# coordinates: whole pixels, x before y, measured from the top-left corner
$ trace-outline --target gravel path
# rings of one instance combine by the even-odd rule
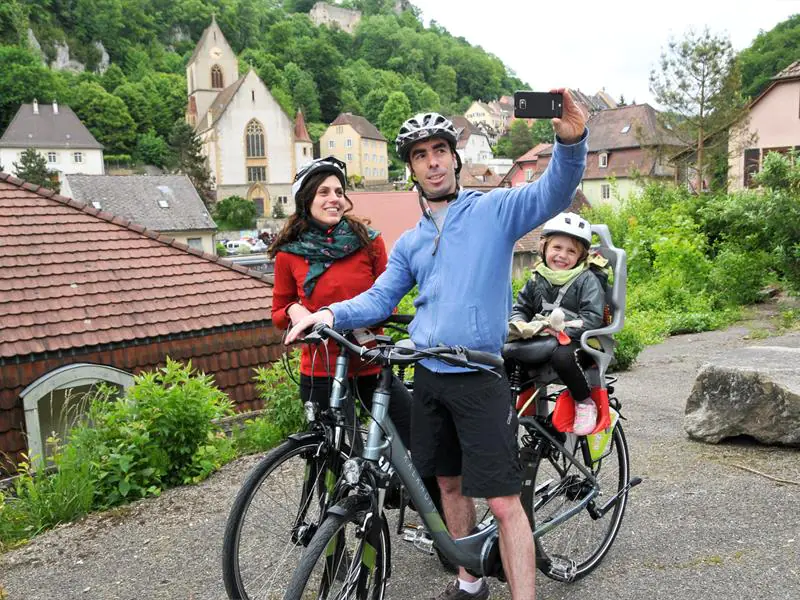
[[[645,480],[632,492],[622,530],[604,563],[592,576],[568,586],[537,577],[539,600],[601,598],[642,600],[656,598],[693,599],[796,600],[800,595],[800,485],[779,483],[740,467],[800,483],[800,453],[795,449],[765,447],[741,441],[712,446],[689,441],[682,429],[683,408],[698,367],[714,354],[743,345],[779,345],[800,347],[800,332],[758,340],[745,339],[750,330],[767,326],[765,321],[755,321],[718,332],[680,336],[644,350],[635,369],[621,375],[618,386],[632,458],[632,472]],[[222,600],[226,597],[221,580],[220,553],[225,520],[236,492],[258,457],[247,457],[230,464],[200,485],[172,490],[161,496],[88,518],[44,534],[25,547],[0,556],[0,599],[4,589],[10,600],[130,600],[151,599]],[[389,590],[390,600],[433,597],[449,578],[435,560],[395,537],[392,550],[394,570]],[[505,585],[492,581],[493,599],[511,598]]]

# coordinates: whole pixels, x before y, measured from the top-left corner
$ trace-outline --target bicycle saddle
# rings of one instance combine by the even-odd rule
[[[526,340],[522,340],[506,343],[503,348],[502,353],[504,359],[513,359],[527,365],[532,365],[549,361],[554,351],[559,344],[556,338],[549,335],[545,337],[538,337]]]

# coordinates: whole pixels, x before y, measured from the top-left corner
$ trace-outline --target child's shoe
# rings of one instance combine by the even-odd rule
[[[588,399],[585,401],[575,403],[575,418],[573,426],[573,433],[580,436],[591,434],[596,427],[597,413],[597,409],[593,400]]]

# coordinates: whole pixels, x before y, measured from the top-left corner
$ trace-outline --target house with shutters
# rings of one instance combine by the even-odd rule
[[[103,147],[94,137],[68,105],[60,105],[56,102],[44,104],[35,100],[29,104],[22,104],[0,139],[0,164],[7,173],[16,174],[13,165],[27,148],[34,148],[46,159],[48,169],[58,174],[60,180],[63,175],[78,173],[100,175],[104,173],[104,162]]]
[[[91,175],[66,175],[61,187],[61,194],[103,211],[127,220],[209,254],[216,254],[213,237],[217,228],[205,205],[187,175],[127,175],[113,176]]]
[[[602,203],[615,204],[633,192],[640,191],[646,182],[655,180],[670,181],[675,177],[675,169],[670,160],[673,155],[684,146],[675,135],[660,124],[657,111],[647,104],[639,104],[601,110],[591,115],[587,123],[589,131],[587,163],[580,187],[592,207]],[[552,148],[547,148],[538,152],[534,174],[534,180],[543,173],[552,157]]]
[[[22,455],[45,456],[46,439],[52,430],[64,436],[76,402],[98,382],[127,388],[136,374],[164,366],[167,357],[183,362],[191,360],[193,368],[213,376],[217,387],[227,394],[239,412],[264,407],[253,381],[253,369],[278,359],[285,352],[280,333],[271,322],[272,285],[269,276],[249,270],[95,207],[92,200],[84,203],[22,181],[8,174],[0,174],[0,312],[2,319],[0,339],[0,475],[13,472]]]
[[[313,147],[304,122],[295,122],[280,106],[264,83],[252,69],[240,76],[238,59],[212,16],[212,23],[203,33],[186,67],[188,99],[186,119],[194,128],[202,142],[205,155],[216,186],[216,201],[235,194],[253,201],[258,215],[270,216],[276,203],[284,204],[284,212],[293,212],[290,200],[292,181],[297,170],[313,158]]]
[[[339,114],[320,138],[320,156],[333,156],[346,163],[348,176],[356,175],[363,178],[365,186],[388,183],[388,149],[387,140],[373,124],[365,118],[348,112]]]
[[[792,149],[800,151],[800,61],[796,61],[772,78],[767,88],[750,103],[746,116],[730,128],[729,143],[729,190],[739,190],[754,186],[752,176],[760,171],[764,159],[769,152],[785,153]]]
[[[504,175],[500,185],[511,187],[518,187],[534,180],[537,169],[537,165],[539,153],[548,150],[552,151],[552,144],[546,143],[540,143],[515,160],[510,170]]]

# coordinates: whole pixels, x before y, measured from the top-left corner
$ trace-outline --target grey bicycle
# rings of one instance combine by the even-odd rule
[[[319,325],[304,341],[313,342],[329,338],[383,367],[375,393],[367,439],[361,455],[344,461],[342,477],[334,494],[341,500],[327,511],[327,515],[305,551],[287,589],[284,600],[333,599],[379,600],[383,598],[391,572],[391,552],[388,525],[383,511],[387,487],[394,471],[399,476],[437,547],[446,558],[476,574],[504,579],[499,549],[497,525],[489,512],[470,535],[456,539],[451,537],[388,416],[391,368],[433,358],[450,364],[490,372],[503,368],[503,360],[496,355],[455,347],[414,348],[401,344],[369,349],[355,345],[327,326]],[[571,440],[551,427],[544,397],[536,399],[544,414],[520,418],[523,463],[525,467],[522,498],[538,546],[545,549],[544,540],[568,521],[588,516],[589,521],[602,523],[603,535],[585,537],[579,556],[543,552],[537,564],[548,576],[564,581],[576,580],[594,570],[608,550],[620,526],[629,489],[639,482],[629,478],[629,457],[621,425],[617,422],[600,453],[592,452],[585,437]]]

